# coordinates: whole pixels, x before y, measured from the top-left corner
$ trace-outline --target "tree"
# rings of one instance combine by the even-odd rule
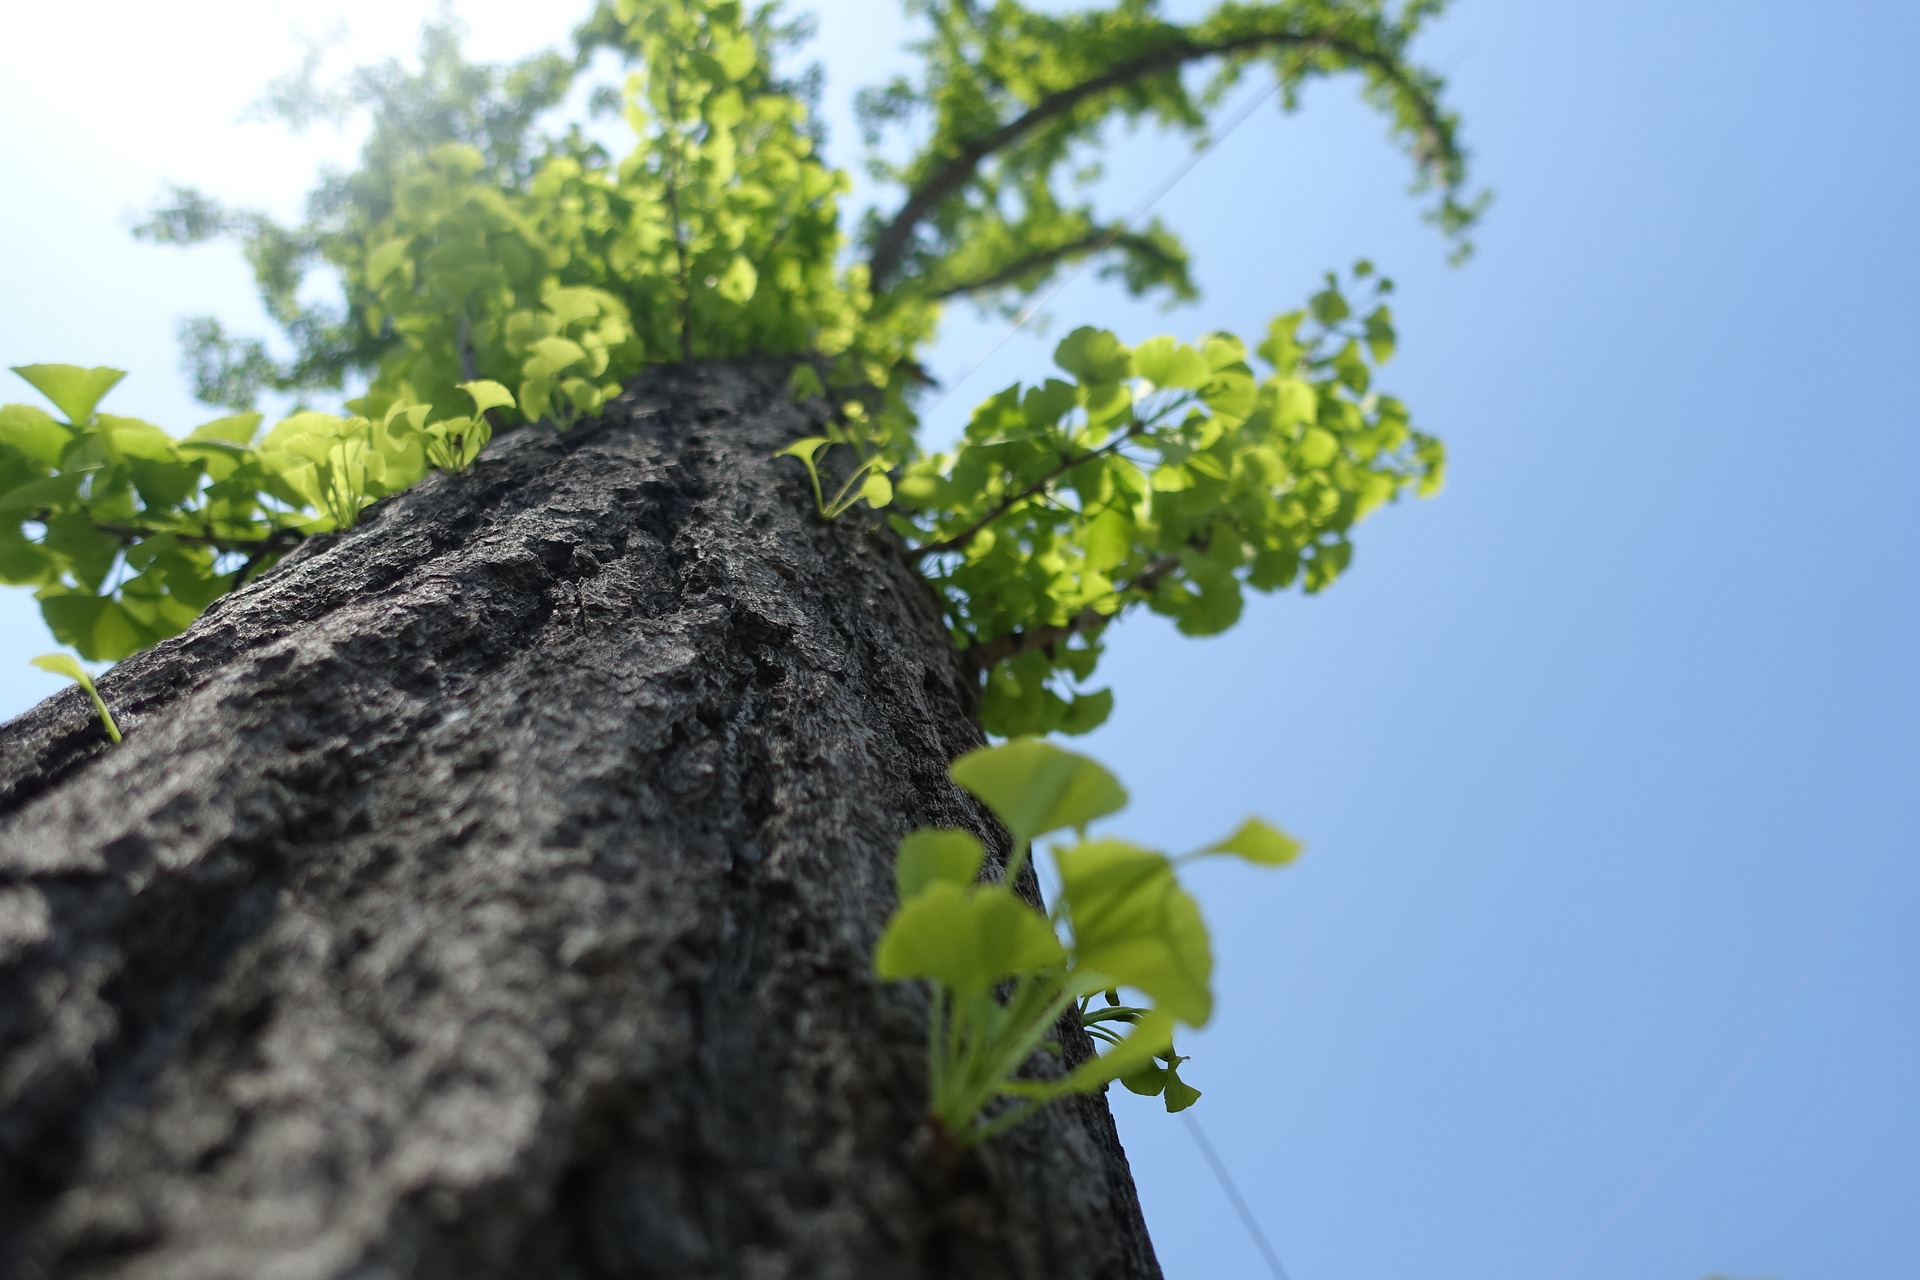
[[[1070,1096],[975,1146],[927,1114],[926,992],[875,976],[873,948],[896,903],[893,849],[912,827],[971,830],[1033,901],[1023,847],[947,774],[988,733],[1082,732],[1104,719],[1112,694],[1088,688],[1109,622],[1142,605],[1201,635],[1233,624],[1244,587],[1322,589],[1347,566],[1352,525],[1403,490],[1437,484],[1441,452],[1371,380],[1395,337],[1370,266],[1276,321],[1255,355],[1231,335],[1135,343],[1086,327],[1060,343],[1061,378],[988,398],[950,455],[916,450],[917,354],[954,298],[1004,305],[1079,259],[1099,258],[1133,291],[1191,292],[1185,253],[1168,228],[1104,224],[1069,179],[1117,114],[1202,134],[1206,107],[1252,69],[1274,74],[1289,106],[1307,78],[1355,71],[1440,195],[1434,216],[1458,240],[1474,217],[1453,121],[1406,48],[1438,5],[1350,0],[1227,5],[1186,26],[1139,2],[1059,16],[967,2],[922,5],[924,75],[865,98],[873,130],[918,118],[924,143],[873,173],[902,192],[847,253],[835,201],[848,181],[819,160],[801,79],[774,70],[797,30],[725,0],[657,0],[596,10],[569,56],[480,69],[431,31],[419,71],[377,67],[333,92],[296,77],[273,97],[294,118],[346,102],[380,108],[361,169],[323,184],[306,225],[289,229],[183,191],[147,227],[156,240],[239,234],[292,356],[195,324],[187,335],[205,396],[239,410],[184,437],[96,410],[118,371],[39,365],[20,370],[61,411],[0,410],[0,574],[36,588],[53,632],[89,659],[123,659],[99,684],[125,741],[113,744],[83,693],[53,699],[0,731],[0,1238],[23,1275],[1152,1275],[1157,1271],[1103,1100]],[[539,122],[598,49],[626,59],[634,152],[617,160],[577,128],[547,136]],[[258,439],[257,390],[335,388],[366,379],[346,414],[297,413]],[[1070,1013],[1026,1080],[1114,1077]],[[1168,1025],[1147,1019],[1126,1043],[1160,1053],[1155,1085],[1175,1105]],[[344,297],[332,311],[300,301],[311,267],[336,271]]]

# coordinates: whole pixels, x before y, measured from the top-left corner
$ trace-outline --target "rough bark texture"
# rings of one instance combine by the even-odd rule
[[[532,428],[500,441],[468,476],[432,478],[218,604],[188,633],[122,664],[102,682],[128,736],[110,749],[81,694],[69,690],[0,730],[0,1275],[190,1280],[415,1277],[1149,1277],[1159,1275],[1103,1098],[1061,1104],[969,1156],[945,1150],[923,1129],[925,996],[871,976],[870,949],[891,906],[890,851],[911,825],[985,823],[943,770],[980,737],[933,599],[889,533],[855,514],[828,525],[812,515],[800,468],[770,455],[809,426],[769,366],[711,366],[649,376],[597,421],[564,435]]]

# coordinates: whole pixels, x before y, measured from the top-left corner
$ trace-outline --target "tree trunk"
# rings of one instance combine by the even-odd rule
[[[357,530],[312,542],[175,639],[120,664],[101,684],[127,735],[111,748],[79,691],[65,692],[0,730],[0,1275],[218,1280],[420,1277],[1150,1277],[1159,1275],[1103,1097],[1061,1103],[973,1153],[954,1153],[925,1129],[925,994],[872,976],[870,951],[892,903],[891,850],[914,824],[991,825],[944,773],[950,758],[979,743],[970,690],[929,591],[891,533],[868,515],[817,518],[800,467],[771,454],[815,424],[786,400],[782,368],[740,363],[652,373],[590,425],[514,432],[464,476],[437,476],[369,511]]]

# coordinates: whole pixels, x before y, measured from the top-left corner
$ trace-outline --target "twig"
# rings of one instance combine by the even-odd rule
[[[919,561],[936,554],[962,549],[983,529],[1021,503],[1045,492],[1065,473],[1085,463],[1111,454],[1146,431],[1149,423],[1137,420],[1132,427],[1112,441],[1093,450],[1071,457],[1063,456],[1057,466],[1044,476],[1021,489],[1005,496],[992,509],[961,531],[944,539],[912,548],[910,554]]]

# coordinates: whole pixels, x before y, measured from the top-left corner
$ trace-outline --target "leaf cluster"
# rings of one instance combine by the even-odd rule
[[[1415,190],[1437,193],[1430,215],[1463,255],[1485,197],[1471,194],[1457,120],[1442,104],[1443,80],[1409,58],[1411,42],[1444,5],[1423,0],[1396,5],[1379,0],[1226,1],[1192,24],[1167,20],[1152,0],[1127,0],[1097,8],[1049,13],[1009,0],[911,0],[931,31],[916,47],[921,69],[860,95],[859,108],[871,143],[906,125],[925,139],[900,158],[873,157],[869,172],[908,193],[891,216],[871,215],[863,231],[875,293],[902,298],[1036,288],[1066,263],[1099,252],[1118,260],[1114,271],[1136,292],[1158,289],[1177,299],[1192,296],[1186,253],[1172,233],[1155,223],[1141,232],[1100,217],[1087,190],[1101,175],[1098,153],[1112,122],[1148,123],[1204,140],[1208,112],[1254,70],[1272,75],[1284,109],[1294,109],[1307,82],[1342,72],[1360,76],[1366,98],[1387,117],[1392,134],[1415,161]]]
[[[262,415],[248,412],[203,423],[180,440],[146,421],[97,412],[98,403],[125,376],[120,370],[43,364],[14,368],[60,412],[58,417],[32,404],[0,406],[0,582],[33,588],[51,633],[89,660],[114,661],[181,631],[215,599],[310,535],[350,527],[368,503],[414,484],[429,466],[458,471],[470,464],[488,438],[487,407],[510,399],[496,383],[469,384],[476,409],[467,416],[431,420],[428,405],[393,405],[380,421],[312,412],[295,413],[258,439]]]
[[[1106,718],[1112,695],[1090,685],[1108,622],[1142,606],[1201,636],[1233,624],[1247,588],[1323,590],[1350,563],[1352,525],[1397,494],[1438,485],[1442,451],[1374,381],[1395,340],[1385,285],[1365,264],[1274,323],[1256,348],[1228,334],[1127,343],[1095,328],[1072,332],[1055,353],[1064,377],[1002,391],[978,407],[956,449],[924,457],[913,441],[919,353],[947,301],[1037,287],[1069,260],[1099,254],[1136,291],[1191,292],[1184,249],[1166,227],[1112,224],[1071,191],[1096,174],[1104,128],[1118,119],[1203,134],[1207,109],[1254,69],[1272,75],[1288,107],[1311,79],[1355,72],[1438,192],[1449,228],[1465,231],[1465,158],[1437,78],[1410,60],[1408,46],[1438,5],[1371,0],[1227,1],[1193,24],[1168,21],[1149,0],[1043,13],[1007,0],[920,0],[922,72],[866,95],[863,111],[876,139],[903,122],[925,133],[909,156],[870,167],[901,199],[865,228],[861,262],[840,227],[847,176],[822,162],[805,89],[774,66],[796,29],[738,0],[620,0],[596,8],[571,51],[495,68],[466,63],[450,24],[429,29],[417,71],[385,63],[328,90],[316,86],[317,57],[269,93],[268,109],[299,126],[358,107],[379,112],[360,167],[323,183],[304,226],[289,228],[185,192],[144,230],[173,243],[237,234],[297,357],[290,367],[249,346],[208,374],[225,400],[365,372],[368,386],[345,415],[298,414],[254,446],[258,418],[229,417],[177,443],[145,423],[24,418],[3,482],[18,522],[0,545],[0,573],[38,590],[57,634],[89,656],[117,656],[175,631],[217,595],[309,533],[349,524],[363,505],[435,468],[463,469],[495,427],[590,416],[646,363],[749,355],[791,358],[795,395],[822,399],[832,412],[822,433],[792,445],[823,516],[884,507],[945,597],[952,633],[982,674],[985,727],[998,734],[1086,731]],[[627,68],[619,104],[634,144],[618,158],[574,127],[550,134],[541,123],[597,52]],[[338,275],[341,304],[323,315],[300,291],[316,265]]]
[[[983,882],[984,846],[965,830],[921,829],[903,839],[895,864],[900,904],[875,948],[876,971],[885,979],[926,981],[932,994],[928,1055],[931,1117],[963,1144],[984,1141],[1054,1099],[1120,1080],[1137,1093],[1162,1096],[1169,1111],[1183,1110],[1201,1095],[1180,1077],[1172,1039],[1178,1027],[1201,1028],[1212,1015],[1210,939],[1197,905],[1177,880],[1179,864],[1201,856],[1232,855],[1259,866],[1285,866],[1301,851],[1296,841],[1254,818],[1228,836],[1178,860],[1114,837],[1087,838],[1085,826],[1124,807],[1127,792],[1096,762],[1030,737],[963,755],[952,767],[952,778],[992,809],[1014,839],[1014,855],[997,879]],[[1073,841],[1050,848],[1061,891],[1052,912],[1044,912],[1015,890],[1036,838],[1066,829],[1077,833]],[[1070,1008],[1103,1051],[1063,1072],[1036,1075],[1029,1069]]]
[[[1441,482],[1444,455],[1440,442],[1414,429],[1404,404],[1373,389],[1375,369],[1393,350],[1390,285],[1363,262],[1355,271],[1362,298],[1332,276],[1307,308],[1277,317],[1254,354],[1232,335],[1210,334],[1194,346],[1161,336],[1129,348],[1110,332],[1086,327],[1067,335],[1054,356],[1065,377],[1006,389],[977,407],[956,450],[910,462],[897,483],[895,523],[912,538],[930,577],[941,586],[956,640],[984,673],[983,725],[1000,735],[1086,732],[1106,718],[1112,694],[1078,688],[1095,670],[1105,626],[1136,605],[1169,617],[1190,636],[1219,633],[1239,619],[1245,589],[1322,591],[1351,563],[1351,529],[1361,518],[1407,490],[1431,494]]]

